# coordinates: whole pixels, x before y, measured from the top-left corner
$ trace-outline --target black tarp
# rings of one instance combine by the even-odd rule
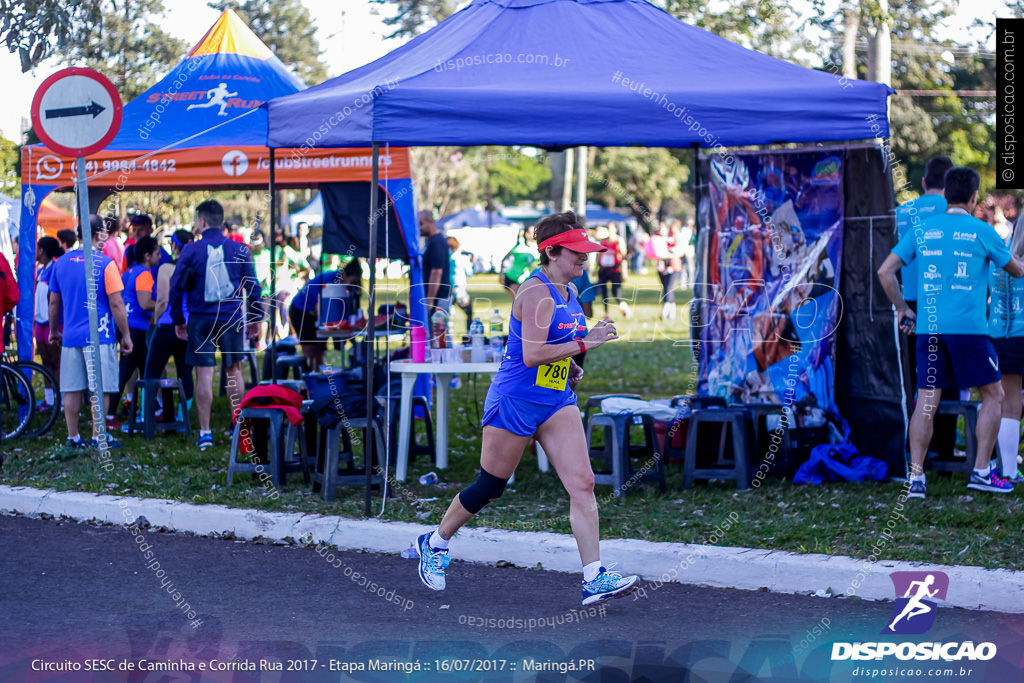
[[[324,206],[323,249],[325,253],[350,255],[364,258],[369,256],[369,231],[367,219],[371,212],[370,182],[345,182],[341,183],[324,183],[319,186]],[[377,258],[386,258],[385,247],[387,243],[389,258],[409,261],[408,251],[400,224],[390,198],[382,188],[378,187],[378,227],[382,234],[385,224],[385,210],[387,211],[386,222],[388,229],[388,236],[378,239]]]
[[[906,335],[894,333],[893,309],[875,274],[896,242],[893,212],[895,203],[890,171],[881,148],[855,148],[847,150],[844,178],[845,216],[842,268],[839,287],[844,306],[843,317],[838,327],[835,361],[835,389],[837,406],[852,428],[855,444],[862,454],[878,458],[888,463],[892,476],[902,476],[905,471],[902,375],[909,392],[913,385],[909,379],[908,348]]]

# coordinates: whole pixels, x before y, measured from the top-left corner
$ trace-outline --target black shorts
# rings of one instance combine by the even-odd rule
[[[1007,338],[993,338],[992,343],[998,358],[1000,370],[1004,375],[1010,374],[1015,375],[1024,375],[1024,337],[1011,337]]]
[[[303,346],[310,345],[319,345],[326,348],[326,339],[321,339],[317,337],[317,316],[315,312],[309,312],[303,311],[294,306],[289,306],[288,313],[291,326],[294,332]]]
[[[243,349],[243,320],[230,323],[213,320],[202,319],[191,316],[187,322],[188,336],[188,347],[186,355],[186,362],[193,367],[216,367],[216,350],[221,352],[224,362],[228,366],[243,362],[246,358]]]
[[[989,337],[985,335],[962,335],[918,333],[916,342],[917,388],[922,389],[949,388],[966,389],[983,386],[1000,381],[1001,377],[999,360]]]

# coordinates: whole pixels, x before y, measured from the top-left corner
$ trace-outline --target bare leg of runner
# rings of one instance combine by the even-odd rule
[[[979,410],[976,428],[977,442],[977,455],[974,468],[982,470],[989,465],[998,432],[1004,394],[1001,382],[995,382],[978,388],[983,402]]]
[[[197,377],[197,381],[195,389],[195,401],[197,408],[199,422],[201,431],[210,431],[211,408],[213,399],[213,386],[214,366],[196,366]]]
[[[511,477],[519,463],[523,452],[527,448],[530,437],[522,437],[503,429],[491,426],[484,426],[483,431],[481,466],[486,472],[503,479]],[[443,539],[451,539],[458,529],[474,516],[462,506],[457,494],[445,514],[439,526],[439,533]]]
[[[594,476],[586,448],[586,438],[579,410],[575,404],[563,408],[541,425],[536,435],[570,497],[570,523],[579,551],[583,566],[599,561],[599,513],[594,492]]]
[[[932,389],[922,388],[918,390],[917,404],[910,422],[909,437],[911,452],[911,474],[924,474],[923,466],[928,446],[933,435],[935,411],[941,397],[941,389],[936,388]]]
[[[243,398],[245,393],[245,383],[242,363],[236,363],[227,367],[225,372],[226,376],[225,384],[225,388],[231,405],[232,413],[236,410]]]

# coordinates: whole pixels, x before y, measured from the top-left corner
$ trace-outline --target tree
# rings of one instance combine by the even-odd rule
[[[21,188],[19,169],[19,148],[15,143],[0,136],[0,193],[12,197],[20,196]]]
[[[75,44],[82,42],[86,34],[102,21],[102,12],[99,1],[69,2],[65,0],[0,0],[0,45],[7,47],[9,51],[19,53],[22,73],[28,71],[50,56],[62,53]]]
[[[644,228],[649,230],[656,221],[663,201],[680,196],[682,184],[689,178],[689,170],[669,150],[662,148],[606,148],[598,152],[595,166],[588,176],[588,194],[609,205],[626,205]]]
[[[722,37],[775,57],[787,56],[795,51],[790,43],[801,34],[795,30],[797,18],[789,3],[781,2],[774,3],[763,0],[735,0],[715,6],[722,8],[715,12],[705,0],[661,0],[658,4],[662,5],[667,12],[686,22]]]
[[[279,59],[291,68],[296,75],[308,85],[316,85],[328,79],[328,71],[321,58],[322,52],[316,38],[316,27],[309,11],[300,0],[218,0],[207,5],[219,11],[231,9],[238,13],[248,24],[253,31],[275,54]]]
[[[421,209],[432,210],[442,216],[480,201],[481,174],[467,158],[467,148],[449,147],[416,147],[411,150],[411,158],[414,176],[417,204]]]
[[[95,3],[100,11],[100,22],[81,32],[64,53],[63,62],[70,65],[85,65],[108,75],[118,90],[124,102],[128,102],[144,92],[178,62],[187,50],[187,44],[169,34],[153,21],[164,12],[163,0],[104,0]]]
[[[551,171],[544,154],[528,154],[518,147],[490,146],[476,149],[468,155],[468,159],[480,180],[480,191],[486,194],[489,185],[490,199],[496,204],[513,205],[524,200],[542,200],[548,195],[548,186],[551,180]],[[488,198],[484,196],[478,203],[484,204]]]
[[[411,38],[452,15],[456,10],[456,0],[370,0],[375,4],[383,4],[395,7],[397,13],[393,16],[383,20],[386,26],[398,27],[385,38]]]

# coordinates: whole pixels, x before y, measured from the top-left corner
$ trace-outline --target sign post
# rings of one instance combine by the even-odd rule
[[[94,436],[103,451],[107,451],[107,441],[97,302],[97,277],[95,271],[85,166],[85,157],[104,148],[117,134],[122,119],[122,104],[117,90],[107,78],[92,69],[71,67],[52,74],[38,88],[32,101],[31,116],[34,129],[42,142],[50,149],[60,154],[77,158],[75,187],[83,247],[89,323],[90,354],[85,354],[91,399]],[[103,272],[98,278],[103,281]]]

